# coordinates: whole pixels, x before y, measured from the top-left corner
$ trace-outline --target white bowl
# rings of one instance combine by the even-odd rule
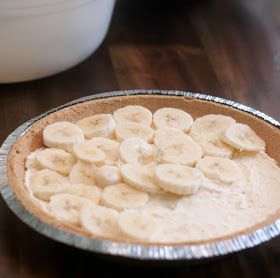
[[[105,36],[110,22],[115,0],[16,0],[1,0],[0,5],[0,83],[7,83],[31,80],[40,78],[55,74],[65,70],[81,62],[93,53],[101,43]]]

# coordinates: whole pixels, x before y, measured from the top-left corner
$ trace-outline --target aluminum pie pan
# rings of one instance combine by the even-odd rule
[[[276,120],[269,116],[248,106],[218,97],[197,93],[178,91],[152,90],[129,90],[127,91],[115,91],[83,97],[58,107],[40,115],[26,122],[19,127],[7,137],[0,149],[0,191],[3,198],[10,209],[26,224],[39,233],[59,242],[84,250],[103,255],[117,256],[126,259],[132,259],[140,261],[154,261],[165,262],[194,261],[198,262],[205,259],[216,258],[256,246],[273,238],[280,234],[280,218],[275,221],[271,224],[256,230],[250,233],[219,241],[202,244],[184,245],[146,245],[116,242],[105,240],[97,240],[69,232],[58,229],[51,225],[45,223],[25,209],[16,197],[8,183],[6,164],[9,151],[17,138],[25,133],[34,123],[52,113],[76,104],[85,102],[91,100],[108,98],[120,96],[139,95],[155,95],[178,96],[192,98],[220,104],[249,113],[280,129],[280,123]]]

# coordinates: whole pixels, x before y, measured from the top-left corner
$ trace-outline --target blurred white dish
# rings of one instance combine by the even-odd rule
[[[0,83],[5,83],[25,81],[45,77],[65,70],[81,62],[93,53],[101,43],[105,36],[110,22],[115,0],[41,0],[40,2],[32,0],[2,0],[0,4]]]

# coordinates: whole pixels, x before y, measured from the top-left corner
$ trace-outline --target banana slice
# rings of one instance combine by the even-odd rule
[[[104,166],[97,168],[95,171],[95,180],[97,185],[104,188],[105,187],[112,185],[117,184],[121,182],[121,173],[119,168],[115,166]]]
[[[57,194],[65,192],[69,186],[68,184],[54,183],[50,183],[46,186],[44,186],[36,184],[31,185],[30,187],[32,191],[34,196],[39,199],[45,201],[49,201],[51,197]]]
[[[147,126],[151,126],[152,120],[152,115],[151,111],[142,106],[134,105],[131,105],[120,108],[113,113],[113,115],[118,125],[120,123],[125,123],[125,122],[142,124]]]
[[[162,192],[161,188],[154,182],[154,167],[141,166],[137,165],[130,165],[126,164],[121,167],[121,173],[124,180],[127,184],[136,189],[146,192],[153,193],[157,193]]]
[[[160,146],[161,139],[162,140],[171,139],[175,137],[184,137],[186,134],[184,132],[177,128],[169,127],[163,127],[158,129],[157,129],[154,134],[154,140],[153,138],[154,143],[156,146]]]
[[[149,199],[145,207],[146,207],[153,210],[156,209],[170,209],[172,210],[176,208],[177,201],[178,202],[181,198],[181,196],[173,194],[166,192],[162,193],[156,194],[151,194],[149,197]]]
[[[236,121],[232,118],[227,116],[216,114],[209,114],[207,115],[206,115],[196,119],[193,124],[191,128],[191,134],[200,135],[202,132],[202,136],[205,132],[205,134],[209,139],[213,138],[214,139],[224,134],[224,133],[229,126]]]
[[[147,202],[149,198],[149,196],[147,193],[136,190],[127,185],[123,183],[115,185],[106,187],[103,192],[102,197],[102,203],[107,207],[108,207],[121,211],[125,209],[138,208],[143,207]]]
[[[126,163],[131,164],[142,165],[146,165],[151,163],[154,161],[156,152],[155,146],[147,143],[147,142],[140,138],[135,137],[131,137],[123,141],[120,146],[120,156],[122,160]]]
[[[46,168],[57,172],[63,175],[68,175],[73,166],[76,162],[75,158],[72,155],[61,149],[53,148],[48,148],[41,151],[36,154],[36,158],[41,166],[42,168]]]
[[[77,158],[84,162],[91,163],[98,165],[102,165],[104,162],[106,158],[106,156],[104,152],[98,148],[94,142],[88,141],[87,142],[83,142],[79,143],[73,145],[73,151]]]
[[[145,125],[136,123],[127,122],[123,122],[119,124],[116,127],[115,134],[116,132],[116,138],[118,142],[121,142],[128,138],[134,137],[138,137],[148,142],[152,142],[153,134],[153,129]]]
[[[196,142],[202,147],[204,156],[210,156],[219,157],[230,158],[233,156],[234,148],[231,146],[225,143],[222,139],[218,139],[210,141],[210,140],[207,141],[203,139],[199,138],[200,139],[197,138]]]
[[[88,231],[94,236],[109,237],[114,237],[118,235],[119,231],[117,222],[118,222],[119,213],[112,209],[99,206],[95,205],[85,205],[81,211],[80,218],[82,227]]]
[[[200,146],[195,142],[194,142],[192,138],[187,135],[176,137],[171,138],[167,138],[160,140],[160,145],[158,146],[157,159],[158,163],[172,163],[185,165],[192,166],[201,158],[202,154],[202,150]]]
[[[43,169],[36,172],[31,175],[30,180],[31,184],[36,184],[44,186],[46,186],[51,183],[58,183],[65,184],[69,184],[69,182],[67,178],[65,176],[61,175],[56,172],[52,170],[47,169]]]
[[[92,165],[80,162],[79,162],[75,164],[71,170],[69,175],[70,183],[73,184],[71,185],[76,184],[95,185],[95,181],[94,177],[95,169]]]
[[[234,123],[227,129],[224,135],[223,140],[228,144],[242,151],[265,151],[265,142],[247,125],[238,123]]]
[[[89,141],[99,149],[105,153],[105,164],[114,164],[119,158],[119,148],[120,144],[118,142],[105,138],[100,137],[96,137],[92,139]]]
[[[40,150],[37,150],[33,152],[27,156],[25,164],[25,168],[31,170],[41,170],[42,168],[41,164],[38,161],[36,157],[36,155],[42,151],[42,149],[38,149]]]
[[[229,188],[227,185],[225,188],[224,183],[220,183],[219,181],[215,179],[215,180],[211,178],[205,178],[201,187],[200,190],[204,190],[209,192],[212,193],[229,193]]]
[[[82,130],[77,126],[69,122],[63,121],[59,122],[57,122],[49,125],[44,129],[43,134],[43,141],[45,146],[52,148],[58,148],[66,150],[64,151],[72,152],[72,147],[74,143],[83,142],[84,140],[84,135]]]
[[[226,158],[206,156],[199,161],[198,162],[196,166],[196,168],[200,170],[204,175],[206,177],[213,180],[213,182],[216,182],[224,184],[232,184],[240,179],[240,169],[236,162]]]
[[[196,193],[199,189],[203,181],[203,177],[202,173],[198,170],[190,167],[184,166],[177,164],[162,164],[155,167],[155,180],[158,185],[163,189],[174,194],[189,195]]]
[[[190,128],[193,122],[193,119],[190,114],[189,114],[182,110],[174,108],[165,107],[165,108],[158,109],[154,114],[153,117],[153,123],[157,130],[158,129],[164,127],[170,127],[177,128],[183,131],[183,132],[187,132]]]
[[[95,204],[98,204],[100,200],[101,196],[101,191],[99,187],[93,185],[75,184],[67,188],[67,189],[65,193],[73,194],[90,200],[91,201]]]
[[[82,197],[67,193],[61,193],[63,194],[58,194],[51,197],[49,205],[51,213],[59,220],[76,226],[80,226],[80,212],[83,206],[87,204],[88,203],[92,203],[87,199]]]
[[[100,115],[95,115],[88,117],[82,119],[75,124],[82,129],[86,138],[90,139],[94,137],[105,137],[112,138],[114,134],[114,130],[116,125],[114,120],[111,114],[98,114]]]
[[[48,169],[44,169],[38,171],[31,174],[29,181],[26,181],[26,183],[29,183],[29,186],[35,197],[40,198],[38,199],[49,201],[50,197],[54,195],[66,191],[69,186],[69,182],[67,178],[61,175],[54,171]]]
[[[133,239],[141,240],[146,241],[152,241],[153,237],[154,239],[159,231],[159,229],[160,225],[158,225],[158,221],[147,213],[148,212],[143,211],[133,210],[127,210],[123,212],[120,215],[118,223],[120,229],[124,235],[128,236]]]
[[[225,132],[231,124],[235,123],[235,120],[232,118],[227,116],[215,114],[209,114],[196,119],[193,124],[190,131],[190,136],[202,147],[204,156],[218,156],[231,158],[234,149],[229,145],[223,142],[222,138]]]

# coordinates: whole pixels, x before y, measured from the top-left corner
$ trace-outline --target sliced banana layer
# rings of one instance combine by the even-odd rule
[[[149,110],[142,106],[136,105],[131,105],[120,108],[113,113],[114,118],[118,124],[121,123],[125,123],[125,122],[142,124],[148,126],[150,126],[152,122],[152,114]]]
[[[181,136],[170,138],[162,139],[158,148],[157,157],[157,161],[160,163],[172,163],[192,166],[201,158],[202,154],[202,150],[200,146],[195,142],[189,136],[185,135],[186,136]]]
[[[228,144],[242,151],[265,151],[265,142],[247,125],[238,123],[234,123],[227,129],[224,135],[223,140]]]
[[[74,165],[70,172],[69,177],[71,185],[72,184],[80,184],[91,185],[95,185],[95,177],[94,179],[95,173],[95,169],[92,165],[80,162],[78,162],[78,163]]]
[[[194,234],[196,240],[198,230],[208,235],[209,231],[220,227],[213,225],[212,214],[218,224],[222,215],[229,216],[228,211],[250,208],[250,203],[256,194],[245,195],[251,190],[258,191],[256,173],[257,166],[267,160],[269,156],[265,152],[265,143],[249,126],[237,123],[232,117],[215,114],[205,115],[193,121],[192,116],[180,109],[167,107],[157,110],[153,115],[147,108],[137,105],[130,105],[116,110],[113,115],[109,114],[94,115],[80,120],[75,124],[64,121],[51,124],[44,129],[43,136],[44,147],[35,151],[26,158],[25,185],[33,203],[58,220],[78,227],[95,237],[108,238],[112,240],[130,238],[137,242],[175,242],[184,241]],[[264,158],[247,165],[247,161],[258,159],[257,155]],[[205,222],[211,229],[202,229]],[[221,210],[220,202],[228,205]],[[277,168],[276,162],[268,166]],[[211,209],[205,215],[205,207]],[[228,220],[233,218],[226,218],[226,224],[228,229]],[[197,192],[197,196],[189,196]],[[251,172],[250,165],[255,169]],[[272,178],[267,173],[267,178]]]
[[[153,129],[145,125],[136,123],[128,122],[123,122],[119,124],[116,127],[115,134],[116,132],[116,138],[118,142],[121,142],[128,138],[134,137],[138,137],[148,142],[152,142],[153,134],[154,133]]]
[[[233,152],[233,148],[229,145],[222,141],[223,136],[228,127],[236,121],[232,118],[227,116],[215,114],[209,114],[196,119],[193,124],[190,131],[190,136],[202,147],[203,151],[203,155],[227,157],[231,157]]]
[[[81,209],[80,219],[82,227],[93,235],[103,237],[113,237],[118,235],[119,231],[117,221],[118,223],[119,213],[112,209],[99,206],[95,205],[86,205]]]
[[[31,174],[29,181],[29,186],[35,197],[40,198],[38,199],[49,201],[50,197],[54,195],[66,191],[69,186],[69,182],[67,178],[61,175],[54,171],[47,169],[43,169],[45,170],[40,170]]]
[[[72,148],[73,144],[84,141],[84,135],[82,130],[77,126],[69,122],[63,121],[59,122],[57,122],[49,125],[44,129],[43,134],[43,141],[45,146],[52,148],[59,148],[63,149],[68,152],[72,152]]]
[[[101,165],[105,163],[105,161],[106,157],[104,152],[98,148],[94,142],[88,141],[87,142],[83,142],[75,144],[74,143],[73,150],[73,151],[77,158],[84,162],[91,163],[98,165]]]
[[[101,196],[101,190],[99,187],[92,185],[78,184],[74,184],[70,186],[69,186],[66,191],[65,193],[69,193],[72,194],[88,199],[94,203],[94,204],[98,204],[100,200]]]
[[[76,226],[80,226],[80,212],[83,206],[88,203],[91,203],[88,199],[77,196],[73,194],[65,193],[61,194],[58,194],[54,196],[51,197],[49,205],[52,214],[58,219],[63,222],[65,222]]]
[[[211,179],[215,182],[221,183],[224,184],[232,184],[240,179],[240,169],[235,161],[226,158],[205,156],[207,157],[202,158],[198,163],[197,162],[196,168],[200,170],[207,178]]]
[[[149,198],[149,196],[147,193],[136,190],[127,185],[123,183],[115,185],[106,187],[103,192],[102,195],[102,203],[107,207],[108,207],[121,211],[125,209],[139,208],[144,206],[147,202]]]
[[[120,215],[118,223],[119,227],[123,234],[130,237],[130,238],[139,240],[150,241],[154,238],[155,238],[160,229],[160,226],[158,225],[158,221],[147,213],[143,211],[133,210],[127,210],[123,212]]]
[[[144,140],[140,138],[135,137],[131,137],[123,141],[120,146],[120,156],[121,158],[125,163],[139,165],[145,165],[149,164],[153,162],[155,158],[156,150],[154,145],[149,144]]]
[[[116,166],[103,166],[95,169],[95,180],[97,185],[101,187],[106,187],[112,185],[117,184],[121,182],[121,174],[120,169]]]
[[[105,164],[114,164],[119,158],[119,148],[120,144],[117,142],[116,141],[105,138],[100,137],[96,137],[90,140],[91,144],[95,145],[96,147],[105,153]]]
[[[177,128],[169,127],[163,127],[158,129],[157,129],[154,134],[154,137],[153,141],[155,145],[159,147],[161,143],[161,140],[166,141],[166,139],[171,139],[171,140],[175,137],[184,137],[186,134],[181,130]]]
[[[124,180],[127,184],[134,188],[145,192],[154,193],[158,193],[162,191],[160,187],[155,183],[154,178],[154,167],[141,166],[135,165],[130,165],[126,164],[121,167],[121,173]]]
[[[177,128],[183,131],[183,132],[187,132],[190,128],[193,122],[193,119],[190,114],[189,114],[182,110],[174,108],[170,108],[166,107],[158,110],[154,113],[153,118],[153,123],[157,130],[158,129],[164,127],[168,127]]]
[[[111,114],[98,114],[100,115],[95,115],[88,117],[82,119],[75,124],[82,129],[86,138],[90,139],[94,137],[105,137],[112,138],[114,135],[114,130],[116,125],[114,120]]]
[[[68,175],[70,171],[76,162],[76,161],[75,157],[65,151],[61,149],[53,148],[48,148],[41,151],[36,154],[36,158],[42,168],[46,168],[57,172],[63,175]]]
[[[202,173],[198,170],[190,167],[184,166],[177,164],[162,164],[155,167],[155,180],[159,186],[163,189],[167,191],[175,194],[188,195],[196,193],[199,189],[203,182],[203,177]]]

